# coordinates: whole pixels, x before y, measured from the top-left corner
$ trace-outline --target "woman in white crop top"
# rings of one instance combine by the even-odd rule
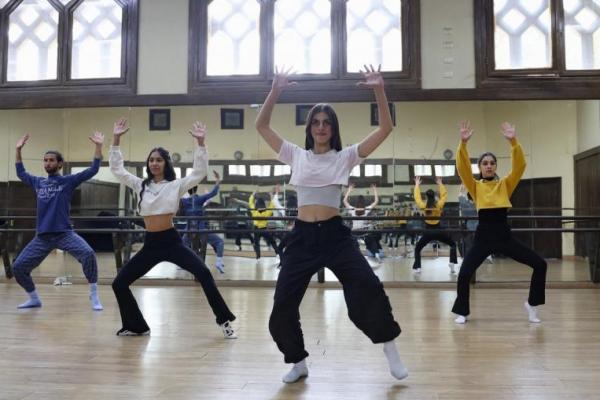
[[[269,327],[272,337],[283,354],[285,362],[295,364],[283,378],[285,383],[293,383],[308,375],[306,360],[308,354],[305,349],[300,322],[299,306],[311,278],[320,268],[327,267],[331,269],[343,285],[350,319],[375,343],[384,343],[384,352],[388,360],[391,374],[399,380],[409,375],[397,352],[394,340],[400,333],[400,329],[391,312],[391,306],[381,283],[357,247],[349,229],[343,225],[339,212],[342,185],[347,185],[350,171],[383,142],[392,130],[393,126],[384,89],[384,80],[379,70],[365,66],[364,81],[357,84],[373,90],[377,102],[380,125],[359,143],[343,149],[337,117],[330,104],[316,104],[307,115],[305,144],[302,148],[283,139],[270,125],[271,116],[278,98],[284,89],[297,84],[289,80],[290,70],[280,71],[276,69],[271,90],[256,120],[256,128],[266,142],[278,155],[279,160],[291,166],[292,172],[290,183],[296,185],[298,197],[298,218],[291,233],[284,239],[285,249],[281,258],[281,270],[278,277]]]
[[[113,141],[109,154],[109,163],[111,171],[120,182],[133,189],[139,196],[139,213],[143,216],[147,232],[145,237],[144,246],[119,272],[112,285],[119,307],[122,320],[122,327],[116,334],[120,336],[134,336],[149,335],[150,330],[129,287],[134,282],[144,275],[160,262],[167,261],[175,264],[191,272],[201,284],[206,296],[226,339],[236,339],[231,323],[236,318],[228,308],[217,288],[209,270],[199,257],[183,243],[173,224],[173,216],[178,211],[180,197],[189,189],[197,185],[206,175],[208,167],[208,154],[204,145],[206,130],[206,126],[198,122],[194,123],[191,134],[197,142],[191,174],[181,179],[177,179],[168,150],[158,147],[151,150],[146,161],[146,170],[148,177],[144,179],[138,177],[125,170],[119,145],[121,136],[129,130],[126,119],[121,119],[114,124]]]

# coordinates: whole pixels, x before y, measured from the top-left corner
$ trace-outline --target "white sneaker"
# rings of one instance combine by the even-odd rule
[[[225,273],[224,266],[222,263],[217,263],[216,262],[215,267],[219,272],[219,273],[223,274]]]
[[[458,324],[464,324],[466,323],[468,319],[467,316],[458,315],[455,319],[454,322]]]
[[[230,321],[226,321],[225,323],[220,325],[221,328],[225,339],[236,339],[238,338],[234,331]]]
[[[421,272],[421,268],[417,268],[412,270],[414,271],[413,272],[416,274],[420,274]]]
[[[529,301],[524,301],[524,306],[528,314],[528,318],[531,323],[541,323],[541,321],[537,314],[537,307],[533,306],[532,306],[527,302]]]

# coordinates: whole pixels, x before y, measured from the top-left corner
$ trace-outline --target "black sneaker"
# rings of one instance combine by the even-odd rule
[[[148,330],[144,332],[134,332],[124,328],[122,328],[115,334],[118,336],[149,336],[150,334],[150,330]]]

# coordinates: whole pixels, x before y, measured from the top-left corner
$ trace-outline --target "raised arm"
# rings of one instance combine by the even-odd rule
[[[376,185],[372,184],[371,187],[373,191],[374,195],[374,201],[369,206],[369,208],[373,208],[376,207],[379,201],[378,193]]]
[[[95,131],[89,138],[92,143],[94,143],[95,147],[94,158],[91,166],[83,171],[72,176],[74,184],[77,185],[81,184],[81,183],[90,179],[97,174],[99,170],[102,157],[102,149],[104,141],[104,136],[100,131]]]
[[[474,132],[469,121],[462,121],[460,125],[460,142],[456,156],[456,168],[463,184],[474,200],[476,197],[476,182],[473,176],[470,158],[467,149],[467,144]]]
[[[16,158],[15,156],[16,164],[16,170],[18,178],[27,185],[35,187],[37,181],[37,177],[33,176],[26,172],[25,168],[22,161],[21,151],[29,139],[31,135],[27,133],[17,141],[16,148]]]
[[[442,181],[442,177],[438,177],[437,179],[436,177],[436,183],[437,183],[440,196],[437,203],[436,204],[436,208],[440,210],[443,208],[447,199],[447,191],[445,186]]]
[[[512,163],[511,170],[505,178],[509,195],[512,193],[518,184],[526,168],[526,162],[522,148],[516,138],[516,131],[515,126],[505,121],[501,126],[502,135],[511,143],[511,159]]]
[[[205,145],[206,125],[198,121],[193,124],[192,130],[189,131],[190,135],[196,140],[198,146],[196,148],[194,152],[194,159],[191,173],[185,177],[181,179],[180,191],[179,195],[182,196],[191,188],[195,186],[206,177],[208,170],[208,153]]]
[[[215,171],[213,171],[213,175],[215,176],[216,182],[211,191],[205,194],[201,195],[199,195],[199,201],[202,204],[214,197],[218,194],[220,186],[220,175]]]
[[[283,206],[279,200],[280,186],[280,184],[276,184],[273,192],[271,195],[271,201],[273,208],[277,209],[280,214],[283,214],[285,211]]]
[[[259,133],[267,143],[275,152],[279,153],[283,140],[279,134],[270,127],[272,113],[275,105],[280,95],[285,88],[296,85],[298,83],[289,81],[289,76],[291,72],[291,69],[285,70],[279,70],[276,66],[271,89],[255,121],[255,127]]]
[[[415,182],[414,193],[413,193],[415,201],[416,204],[419,209],[425,209],[426,207],[426,203],[422,200],[420,188],[421,179],[419,176],[415,176]]]
[[[348,201],[349,196],[354,187],[354,185],[352,184],[350,184],[347,189],[345,194],[343,200],[344,207],[348,209],[352,209],[353,208]]]
[[[133,189],[136,193],[140,193],[143,180],[127,171],[124,167],[123,157],[120,148],[120,139],[122,135],[126,133],[129,129],[127,125],[127,121],[124,117],[115,122],[113,129],[113,137],[112,144],[109,151],[109,166],[112,173],[120,182]]]
[[[365,70],[363,73],[365,80],[356,85],[373,89],[375,96],[378,109],[378,114],[379,126],[374,130],[364,139],[360,143],[358,147],[359,156],[362,158],[369,156],[388,136],[393,128],[393,124],[384,87],[384,81],[380,71],[380,65],[377,71],[371,66],[365,66]]]

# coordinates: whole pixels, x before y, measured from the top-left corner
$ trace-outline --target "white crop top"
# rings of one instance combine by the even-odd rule
[[[157,183],[150,181],[145,187],[140,207],[139,214],[142,216],[147,216],[167,214],[174,214],[178,211],[179,205],[179,199],[191,188],[197,185],[206,176],[208,169],[208,153],[205,147],[197,146],[194,152],[193,168],[191,173],[183,178],[170,181],[164,180]],[[124,168],[123,157],[119,146],[111,146],[109,153],[109,162],[110,170],[120,182],[133,189],[139,196],[142,188],[143,179],[136,176],[130,173]]]
[[[347,185],[350,173],[353,168],[364,160],[358,154],[358,144],[347,147],[340,151],[332,150],[326,153],[320,154],[316,154],[311,150],[306,150],[288,141],[283,141],[277,158],[284,163],[291,166],[292,173],[290,183],[295,186],[320,187],[331,185]],[[335,207],[339,207],[339,197],[336,197],[337,206]]]
[[[300,186],[296,186],[298,205],[298,207],[309,205],[322,205],[338,209],[340,206],[340,201],[342,193],[341,185],[328,185],[320,187]]]

